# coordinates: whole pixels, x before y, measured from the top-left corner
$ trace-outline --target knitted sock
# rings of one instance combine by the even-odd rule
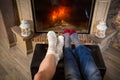
[[[57,47],[57,51],[58,59],[57,57],[58,61],[63,57],[63,51],[64,41],[64,37],[62,36],[58,36],[58,42]]]
[[[47,54],[54,54],[56,57],[56,51],[57,47],[56,49],[57,41],[57,37],[54,31],[49,31],[47,35],[48,41],[48,47]]]
[[[64,30],[63,35],[65,39],[64,38],[65,42],[64,40],[65,46],[65,48],[71,47],[70,41],[71,43],[69,32],[69,30]]]
[[[76,47],[79,47],[77,46],[81,45],[81,43],[79,39],[78,40],[78,35],[75,30],[71,31],[70,32],[70,37],[72,41],[73,41]]]

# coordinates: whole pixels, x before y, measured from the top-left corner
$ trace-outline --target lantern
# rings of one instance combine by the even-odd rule
[[[106,31],[107,27],[105,22],[104,21],[100,21],[98,25],[97,26],[96,35],[95,33],[96,37],[100,38],[104,38],[105,36]]]
[[[21,36],[26,37],[30,36],[31,34],[31,27],[28,20],[22,20],[20,25],[21,31]]]

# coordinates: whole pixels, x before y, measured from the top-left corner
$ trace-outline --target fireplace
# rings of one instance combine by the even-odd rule
[[[85,30],[83,28],[82,31],[80,30],[82,29],[77,29],[77,31],[79,31],[89,33],[90,31],[90,34],[95,34],[96,32],[96,26],[98,25],[99,21],[104,20],[106,23],[106,20],[109,8],[111,1],[112,0],[95,0],[92,2],[93,4],[91,13],[93,10],[93,16],[92,14],[88,14],[92,16],[89,17],[90,19],[88,23],[88,27],[89,26],[87,31],[83,31]],[[23,20],[30,20],[32,25],[32,27],[31,27],[33,32],[40,32],[45,31],[42,29],[46,27],[44,27],[42,22],[42,24],[39,25],[41,26],[37,27],[35,26],[40,24],[36,24],[37,22],[35,18],[39,18],[37,17],[35,17],[35,7],[34,2],[35,4],[34,0],[16,0],[18,10],[20,21]],[[66,20],[65,22],[64,20],[60,22],[64,23],[62,27],[63,29],[65,25],[67,25]],[[56,0],[50,0],[55,2],[52,4],[56,4],[57,3]],[[47,6],[42,10],[44,10],[49,6]],[[71,22],[68,23],[71,24],[72,24],[72,20]],[[44,2],[46,2],[46,0],[44,1],[42,0]],[[78,1],[80,0],[76,0],[74,1]],[[40,8],[36,8],[37,10]],[[43,6],[42,2],[41,5]],[[41,12],[39,15],[42,14]],[[84,1],[86,0],[81,0]],[[90,1],[92,0],[87,0]],[[76,27],[74,24],[73,25]],[[60,27],[62,26],[57,26]],[[37,0],[35,0],[37,1],[39,1]],[[41,0],[39,0],[40,2]],[[65,1],[67,0],[63,0]],[[73,0],[69,0],[71,1]],[[40,19],[42,19],[41,17]]]
[[[91,24],[92,22],[92,18],[94,10],[95,2],[97,0],[31,0],[32,6],[33,17],[34,27],[35,32],[47,32],[49,30],[53,30],[57,32],[61,32],[62,30],[66,28],[68,29],[72,29],[76,30],[80,33],[90,33]]]

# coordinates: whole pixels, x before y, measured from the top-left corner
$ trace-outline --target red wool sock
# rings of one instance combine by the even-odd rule
[[[62,34],[69,33],[70,33],[70,30],[66,29],[65,29]]]
[[[70,36],[74,33],[76,33],[76,30],[71,30],[70,32]]]

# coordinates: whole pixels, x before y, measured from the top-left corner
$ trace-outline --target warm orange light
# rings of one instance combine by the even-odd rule
[[[64,7],[59,7],[55,9],[52,13],[52,21],[55,21],[63,18],[63,16],[64,18],[67,13],[67,9]]]
[[[58,17],[63,17],[65,13],[65,9],[66,8],[63,7],[59,8],[58,13]]]
[[[57,19],[57,15],[56,11],[53,11],[52,17],[52,21],[55,21]]]

